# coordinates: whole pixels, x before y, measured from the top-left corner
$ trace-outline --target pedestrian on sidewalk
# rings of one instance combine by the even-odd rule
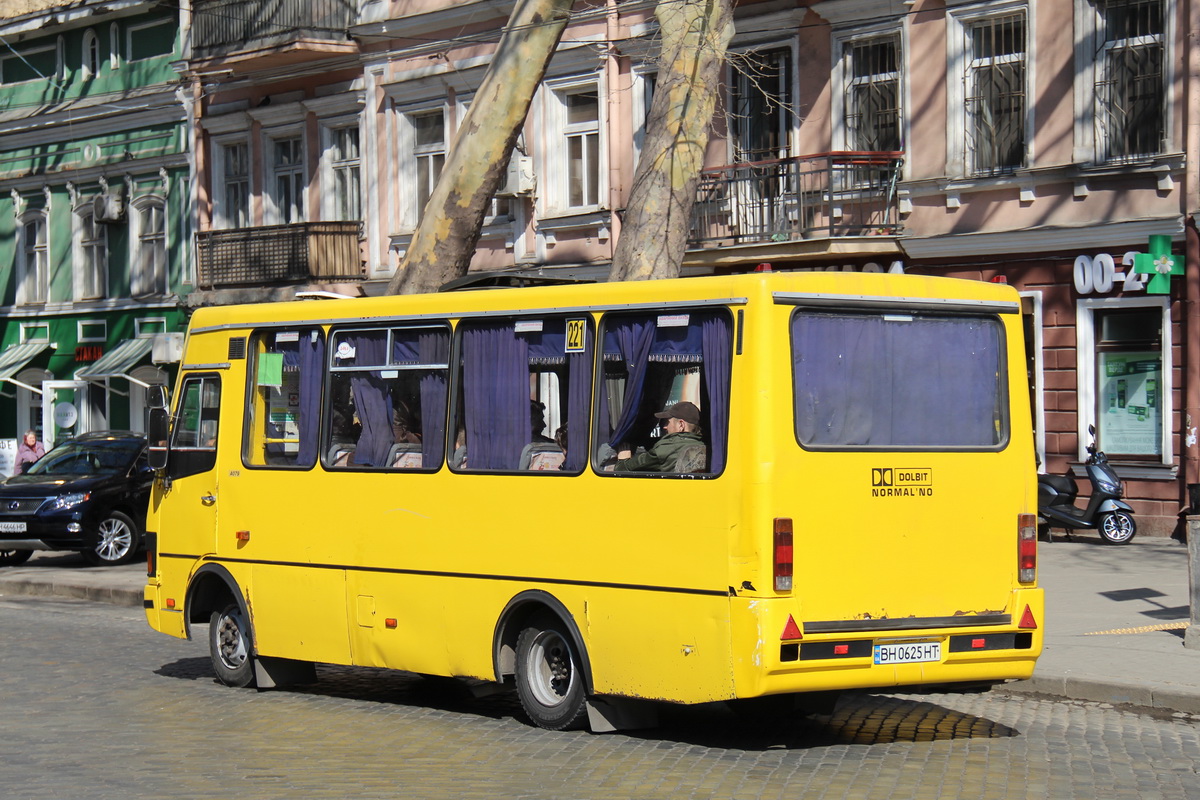
[[[37,438],[35,431],[27,429],[18,448],[14,468],[14,475],[22,474],[26,468],[39,460],[44,456],[45,452],[43,444]]]

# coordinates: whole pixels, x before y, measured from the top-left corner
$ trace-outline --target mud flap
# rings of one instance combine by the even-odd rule
[[[654,727],[658,725],[658,710],[656,704],[649,701],[612,697],[590,697],[587,702],[587,711],[590,730],[594,733],[601,733]]]
[[[296,684],[310,684],[316,682],[315,666],[312,662],[273,657],[257,656],[254,661],[254,669],[257,688],[261,690],[276,688]]]

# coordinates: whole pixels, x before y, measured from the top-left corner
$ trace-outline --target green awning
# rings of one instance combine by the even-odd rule
[[[152,338],[135,338],[123,342],[96,361],[75,373],[78,379],[93,381],[100,381],[108,378],[119,377],[141,384],[143,382],[132,379],[129,374],[151,351],[153,342]]]
[[[29,362],[46,350],[53,346],[48,343],[23,343],[10,346],[0,354],[0,381],[10,382],[39,394],[41,390],[15,380],[14,376],[27,366]]]

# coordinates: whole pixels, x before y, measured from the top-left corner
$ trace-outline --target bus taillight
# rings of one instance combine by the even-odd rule
[[[774,587],[776,591],[791,591],[793,586],[793,533],[792,520],[788,518],[774,518]]]
[[[1033,583],[1036,579],[1037,553],[1037,533],[1036,516],[1031,514],[1020,514],[1018,520],[1018,580],[1022,583]]]

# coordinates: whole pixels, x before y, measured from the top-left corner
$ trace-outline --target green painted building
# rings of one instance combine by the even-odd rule
[[[189,176],[187,100],[176,69],[183,57],[179,10],[152,2],[25,0],[0,16],[0,440],[13,439],[31,427],[49,444],[91,429],[144,429],[146,386],[172,382],[185,323],[180,297],[192,286],[191,231],[192,185]]]

